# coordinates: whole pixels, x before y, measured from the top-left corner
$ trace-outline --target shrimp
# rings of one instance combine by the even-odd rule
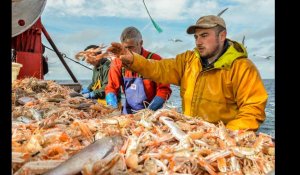
[[[238,142],[241,140],[248,138],[251,140],[251,141],[256,139],[256,137],[255,132],[251,131],[246,131],[244,132],[239,134],[235,137],[235,141]]]
[[[135,137],[131,136],[127,139],[129,139],[129,141],[125,155],[125,161],[127,166],[135,170],[138,169],[138,155],[137,151],[138,143],[138,139]]]
[[[160,121],[162,122],[170,128],[172,135],[174,135],[175,138],[179,141],[183,140],[186,136],[187,134],[182,131],[171,118],[162,116],[161,118],[160,116]]]
[[[231,154],[231,151],[229,150],[222,150],[220,151],[215,152],[211,154],[210,154],[204,158],[208,163],[209,163],[213,162],[219,158],[225,157]]]
[[[180,142],[178,146],[184,148],[190,148],[191,146],[192,139],[186,133],[181,130],[173,120],[173,119],[167,117],[162,116],[160,117],[160,121],[161,121],[170,128],[172,135]]]
[[[221,158],[217,158],[218,169],[222,172],[226,172],[227,170],[226,159],[223,157],[219,157]]]
[[[208,163],[200,154],[198,158],[198,162],[203,168],[204,166],[204,169],[212,175],[217,175],[213,166]]]
[[[93,64],[99,61],[100,59],[105,58],[109,58],[113,59],[115,58],[113,54],[109,52],[104,52],[103,54],[103,49],[108,46],[104,46],[102,43],[98,48],[91,48],[85,51],[81,51],[76,54],[75,57],[78,60],[86,61],[87,63],[92,64]]]

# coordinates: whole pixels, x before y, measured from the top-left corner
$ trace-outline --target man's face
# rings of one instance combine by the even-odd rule
[[[221,47],[224,40],[226,36],[221,32],[220,34],[216,35],[215,31],[213,28],[207,29],[203,29],[198,28],[194,30],[196,31],[195,32],[194,36],[197,49],[198,48],[201,58],[207,59],[212,57],[216,55]]]
[[[142,42],[141,40],[140,42],[133,40],[135,39],[127,39],[126,41],[122,43],[123,46],[133,52],[138,53],[136,54],[141,54]]]

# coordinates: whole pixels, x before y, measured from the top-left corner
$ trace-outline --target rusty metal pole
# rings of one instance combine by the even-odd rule
[[[52,47],[61,61],[64,66],[75,83],[78,83],[78,81],[72,72],[63,58],[62,55],[57,48],[51,38],[43,25],[41,23],[42,27],[42,31],[45,36]]]

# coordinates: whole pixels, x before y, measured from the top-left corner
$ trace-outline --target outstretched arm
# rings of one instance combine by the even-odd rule
[[[107,50],[112,53],[116,55],[121,61],[124,66],[132,71],[140,73],[144,77],[160,83],[180,85],[180,80],[183,75],[186,61],[185,59],[189,58],[192,52],[187,52],[177,55],[175,59],[163,59],[159,61],[150,59],[150,60],[145,59],[144,57],[136,53],[132,52],[125,48],[119,43],[113,43]]]

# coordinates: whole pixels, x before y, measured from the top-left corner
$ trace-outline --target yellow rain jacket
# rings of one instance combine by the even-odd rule
[[[227,50],[218,59],[212,68],[204,69],[201,63],[200,55],[197,49],[193,51],[189,50],[183,53],[177,55],[175,59],[164,59],[157,61],[144,59],[139,55],[134,53],[134,63],[128,68],[142,74],[145,78],[149,78],[161,83],[180,85],[180,95],[182,99],[183,114],[195,117],[199,117],[209,122],[216,123],[221,120],[223,121],[227,128],[235,130],[240,129],[244,129],[257,130],[262,122],[265,120],[265,108],[268,96],[259,72],[253,62],[247,58],[247,51],[243,46],[237,42],[227,39],[229,46]]]

